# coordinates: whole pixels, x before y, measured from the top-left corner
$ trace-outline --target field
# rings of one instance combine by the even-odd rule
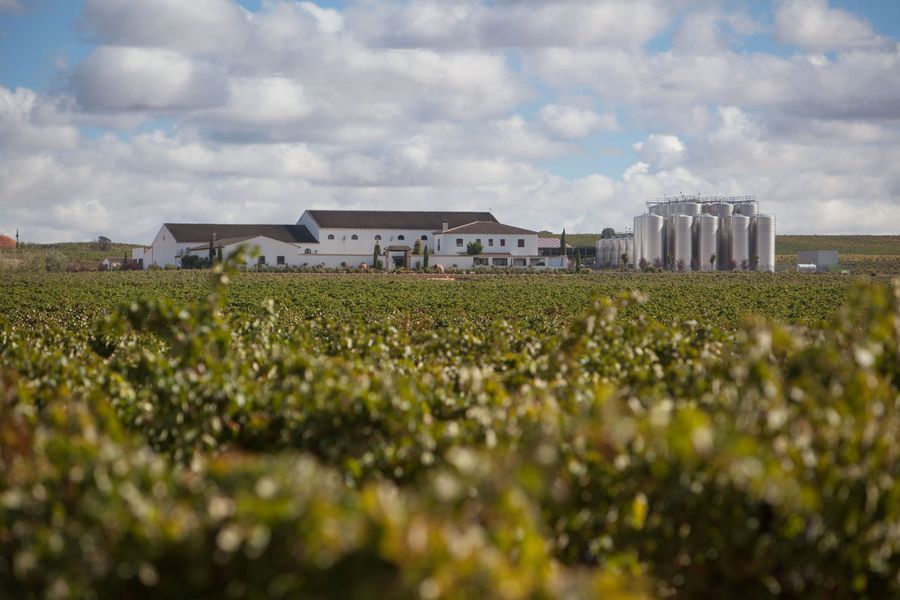
[[[883,276],[856,279],[841,275],[608,273],[529,276],[311,275],[228,272],[10,273],[0,278],[0,597],[49,597],[620,598],[886,598],[900,595],[900,285]]]
[[[18,248],[0,248],[0,272],[37,272],[50,270],[61,271],[69,270],[86,271],[96,271],[103,260],[108,257],[124,258],[126,256],[130,258],[133,244],[111,243],[107,245],[94,242],[73,242],[71,243],[41,244],[23,244]]]

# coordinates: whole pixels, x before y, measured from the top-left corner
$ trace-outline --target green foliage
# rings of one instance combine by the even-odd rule
[[[483,246],[480,241],[476,241],[468,242],[466,249],[468,255],[472,256],[476,255],[480,255],[483,251]]]
[[[564,228],[560,237],[560,247],[562,256],[567,256],[567,243],[566,232]]]
[[[424,248],[422,265],[424,269],[428,269],[429,265],[429,250],[427,244]]]
[[[47,312],[3,310],[0,335],[0,596],[365,596],[558,597],[896,597],[900,592],[900,445],[900,282],[855,287],[824,325],[810,330],[749,317],[727,333],[678,315],[677,275],[657,275],[671,317],[660,322],[645,294],[630,291],[589,303],[564,320],[524,308],[546,293],[537,277],[473,279],[461,293],[465,310],[454,315],[448,283],[406,288],[387,275],[356,288],[339,279],[319,292],[354,302],[349,313],[322,310],[324,296],[300,296],[311,312],[295,306],[281,315],[269,295],[275,276],[241,275],[218,266],[207,288],[200,273],[122,274],[120,285],[141,282],[143,289],[166,276],[170,293],[128,302],[101,320],[85,321],[83,310],[63,304]],[[776,304],[778,280],[749,274],[697,276],[688,279],[741,283],[692,297],[695,304],[730,289],[732,310],[745,295]],[[483,318],[502,315],[504,300],[519,308],[515,319]],[[292,298],[316,279],[304,278],[304,286],[286,285],[284,298]],[[592,291],[601,278],[570,278]],[[490,294],[473,310],[471,289]],[[359,309],[366,303],[390,308],[382,314]],[[651,282],[653,278],[621,276],[625,282]],[[385,288],[408,301],[390,303]],[[847,280],[822,275],[821,285]]]
[[[900,256],[900,235],[778,235],[776,239],[776,255],[796,255],[798,251],[809,250],[837,250],[841,255],[848,254],[857,255]]]
[[[130,257],[132,245],[112,243],[106,250],[100,248],[99,242],[85,242],[81,243],[38,244],[21,243],[17,248],[0,248],[0,272],[41,272],[46,271],[46,259],[48,255],[61,253],[65,256],[67,265],[77,265],[79,270],[98,270],[98,266],[102,260],[108,256],[118,256],[126,254]]]
[[[615,229],[611,227],[607,227],[602,230],[600,235],[601,239],[605,239],[614,238],[616,234]]]
[[[422,244],[420,239],[416,239],[412,250],[412,254],[414,255],[418,255],[422,254]]]
[[[58,251],[47,252],[44,258],[45,270],[52,273],[61,272],[65,271],[69,264],[67,256],[63,253]]]

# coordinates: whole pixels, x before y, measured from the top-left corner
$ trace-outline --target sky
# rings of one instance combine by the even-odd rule
[[[355,0],[308,2],[269,0],[0,0],[0,232],[34,242],[90,240],[102,234],[120,242],[149,243],[163,222],[294,223],[307,208],[411,210],[491,210],[501,221],[527,228],[587,232],[630,227],[647,198],[684,194],[757,196],[761,211],[776,215],[779,233],[900,234],[900,2],[891,0]]]

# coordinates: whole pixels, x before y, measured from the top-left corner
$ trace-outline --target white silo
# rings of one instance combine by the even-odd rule
[[[717,266],[719,270],[730,270],[729,264],[731,259],[731,224],[732,216],[719,217],[718,249],[717,256]]]
[[[653,267],[658,260],[663,265],[664,256],[663,234],[665,219],[657,215],[644,215],[642,238],[643,251],[641,257]]]
[[[616,239],[617,243],[616,245],[617,265],[623,267],[627,266],[628,256],[624,262],[621,256],[629,254],[628,245],[629,239],[624,237]]]
[[[754,202],[745,202],[735,205],[735,212],[744,216],[753,217],[757,215],[757,204]]]
[[[644,220],[646,215],[642,215],[634,217],[634,239],[633,244],[634,262],[636,266],[639,264],[641,259],[644,258],[643,232],[644,228]]]
[[[603,254],[604,239],[598,239],[595,243],[595,257],[598,268],[603,266],[602,256]]]
[[[697,256],[701,271],[713,271],[718,267],[716,263],[710,263],[710,258],[718,253],[719,218],[714,215],[708,214],[695,217],[695,225],[697,240]]]
[[[671,217],[672,245],[672,265],[675,270],[688,271],[691,269],[692,256],[692,233],[693,217],[689,215],[678,215]]]
[[[696,202],[685,202],[680,205],[681,214],[693,216],[697,216],[701,214],[701,204]]]
[[[721,218],[732,216],[734,209],[734,205],[726,202],[719,202],[713,205],[713,214],[715,214]]]
[[[762,214],[756,217],[756,244],[757,270],[763,272],[774,272],[775,268],[775,216]]]
[[[731,217],[731,228],[730,232],[731,244],[731,259],[736,265],[737,269],[741,270],[749,267],[750,259],[750,217],[742,215],[735,215]]]

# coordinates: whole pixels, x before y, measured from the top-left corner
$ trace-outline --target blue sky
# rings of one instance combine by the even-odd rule
[[[167,212],[157,220],[203,219],[209,206],[220,204],[227,219],[291,220],[311,203],[352,207],[429,207],[447,202],[480,208],[487,204],[530,227],[589,230],[608,225],[625,227],[645,196],[685,192],[755,194],[781,216],[781,231],[889,232],[900,184],[876,169],[893,161],[897,145],[899,2],[868,0],[691,1],[675,4],[662,0],[570,0],[557,6],[463,0],[307,2],[240,0],[239,5],[231,0],[198,0],[189,6],[172,0],[75,0],[60,2],[0,0],[0,86],[7,98],[6,129],[16,134],[3,150],[6,159],[35,167],[39,158],[59,161],[52,190],[44,178],[15,184],[28,171],[6,171],[0,206],[40,238],[83,238],[118,226],[126,237],[145,237],[157,226],[124,218],[130,195],[149,214]],[[29,213],[28,191],[42,198],[39,213]],[[561,202],[577,208],[571,215],[547,209]],[[154,199],[164,189],[188,200]],[[858,221],[839,218],[847,210],[860,210]],[[862,198],[854,196],[861,180],[871,186]],[[305,195],[305,200],[278,200],[292,194]],[[873,172],[855,162],[865,155]]]

